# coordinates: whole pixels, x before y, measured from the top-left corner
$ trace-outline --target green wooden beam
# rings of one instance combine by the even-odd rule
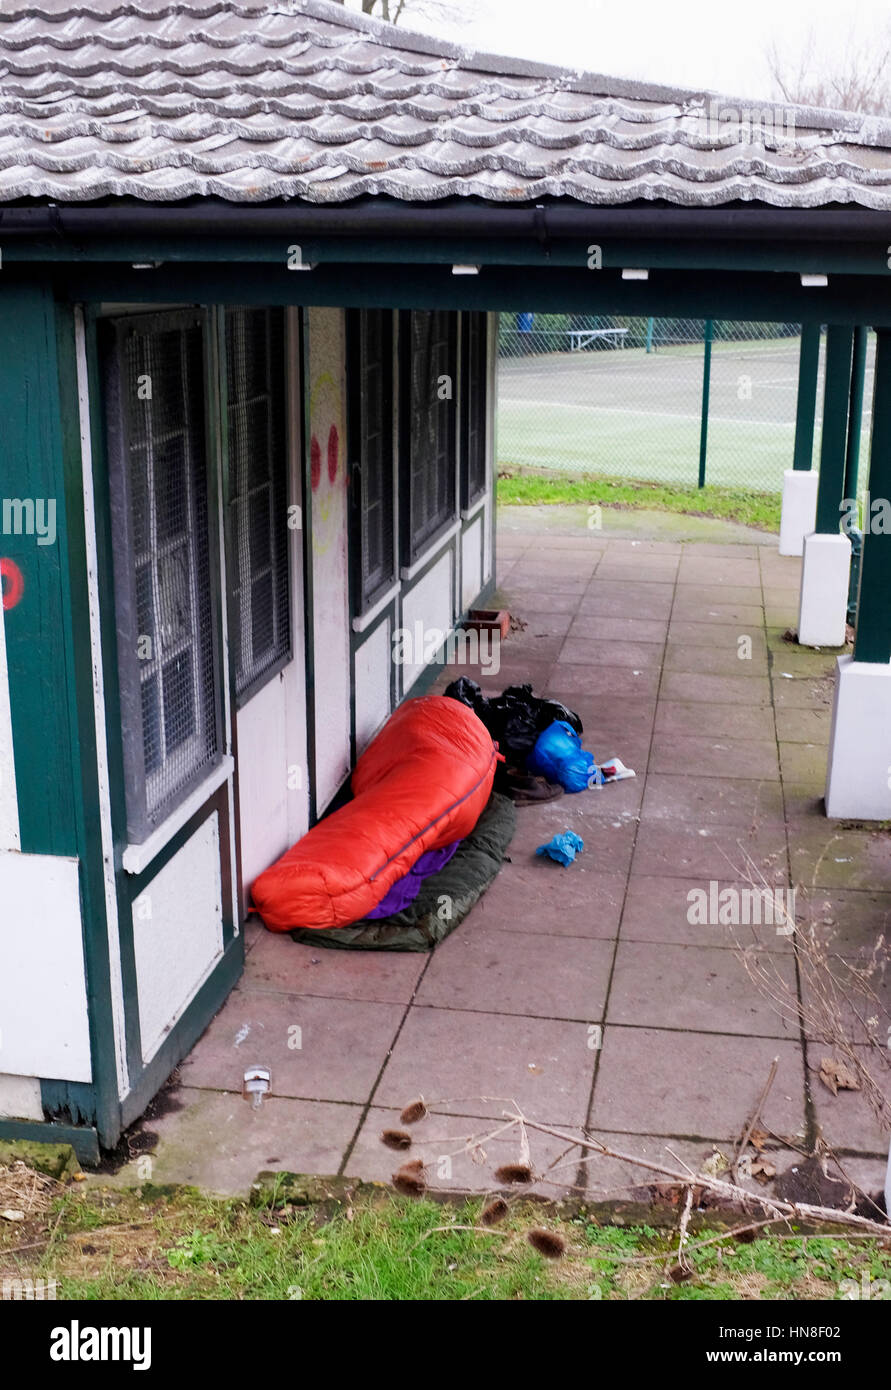
[[[221,266],[286,263],[289,245],[300,244],[302,260],[308,263],[437,264],[449,267],[455,262],[489,265],[557,265],[586,268],[591,243],[600,244],[602,266],[616,270],[629,265],[675,270],[788,273],[796,278],[803,272],[888,278],[886,239],[879,236],[866,242],[816,241],[805,244],[793,240],[751,241],[713,237],[707,239],[613,237],[593,231],[581,238],[540,241],[533,237],[427,237],[270,235],[259,230],[256,236],[161,235],[68,237],[40,235],[3,240],[3,264],[91,264],[216,263]]]
[[[865,517],[859,599],[854,650],[854,660],[886,664],[891,658],[891,532],[870,527],[870,517]],[[891,498],[891,329],[877,333],[869,480],[869,494],[872,501],[884,500],[886,508]]]
[[[820,451],[820,469],[816,516],[816,532],[823,534],[838,534],[841,520],[840,504],[844,494],[844,485],[848,411],[853,347],[853,328],[831,325],[827,331],[822,433]]]
[[[807,324],[802,327],[800,342],[799,368],[793,466],[795,470],[809,471],[812,466],[820,342],[820,324]]]
[[[625,281],[618,270],[538,266],[485,266],[477,276],[453,276],[448,266],[381,263],[371,274],[367,265],[357,263],[318,266],[309,272],[290,271],[282,266],[245,265],[233,274],[231,265],[164,265],[143,272],[121,265],[86,265],[58,269],[55,281],[60,298],[84,303],[287,304],[357,307],[480,309],[492,311],[532,311],[753,320],[780,323],[891,325],[891,277],[836,276],[822,289],[803,289],[798,275],[683,271],[651,272],[648,281]],[[26,267],[4,265],[4,282],[11,283],[28,275]]]

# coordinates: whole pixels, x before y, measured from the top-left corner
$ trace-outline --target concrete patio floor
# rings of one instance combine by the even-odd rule
[[[617,753],[637,778],[520,811],[509,862],[467,920],[430,956],[333,951],[295,943],[249,923],[246,973],[132,1143],[134,1152],[152,1145],[151,1179],[198,1183],[218,1192],[245,1192],[260,1169],[387,1179],[401,1161],[379,1143],[379,1132],[419,1092],[458,1118],[425,1120],[433,1187],[487,1188],[491,1173],[463,1156],[439,1163],[464,1135],[485,1130],[513,1097],[536,1122],[593,1133],[620,1151],[672,1163],[668,1149],[695,1168],[714,1148],[731,1155],[776,1057],[780,1065],[761,1117],[780,1170],[822,1137],[843,1157],[847,1173],[873,1191],[882,1186],[887,1143],[861,1092],[828,1090],[817,1074],[832,1045],[804,1037],[797,1018],[782,1015],[749,979],[728,927],[690,924],[688,892],[710,884],[746,886],[746,856],[777,886],[800,882],[799,914],[835,938],[835,951],[855,958],[891,923],[891,834],[827,821],[821,808],[835,656],[801,651],[781,636],[797,619],[798,561],[778,557],[775,537],[693,518],[605,513],[603,531],[588,531],[586,508],[505,508],[498,535],[499,600],[527,625],[504,642],[498,675],[476,676],[490,693],[524,680],[578,710],[597,761]],[[794,996],[800,987],[793,941],[769,926],[758,929],[758,947]],[[615,1160],[600,1159],[581,1170],[597,1198],[647,1178]],[[585,850],[568,869],[533,855],[536,846],[569,827],[583,836]],[[271,1067],[273,1092],[256,1112],[240,1097],[243,1071],[253,1062]],[[555,1159],[566,1145],[546,1135],[531,1150],[538,1166]],[[516,1144],[488,1143],[490,1157],[514,1157]],[[134,1181],[148,1173],[128,1163],[117,1180]],[[553,1180],[576,1181],[574,1161]],[[457,672],[448,669],[433,686],[440,691]],[[751,656],[739,657],[742,637],[750,638]]]

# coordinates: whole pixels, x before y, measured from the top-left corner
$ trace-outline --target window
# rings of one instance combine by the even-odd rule
[[[231,652],[235,670],[236,694],[240,703],[291,657],[290,631],[285,344],[284,309],[236,308],[225,311],[226,401],[228,428],[227,547]]]
[[[359,541],[356,557],[355,603],[359,614],[367,612],[395,581],[394,507],[393,368],[392,311],[364,310],[350,314],[350,328],[351,428],[356,475],[352,492],[355,526]]]
[[[209,552],[209,502],[205,412],[203,319],[196,313],[169,313],[112,320],[107,327],[105,359],[117,625],[128,827],[130,842],[140,843],[188,793],[220,755],[221,720],[214,648]]]
[[[462,506],[467,508],[479,499],[486,487],[486,453],[488,377],[487,362],[487,317],[485,313],[474,311],[465,314],[463,324],[463,362],[462,385],[464,431],[462,457]]]
[[[407,368],[409,505],[409,525],[408,550],[410,563],[416,559],[455,517],[457,509],[454,397],[457,315],[451,311],[412,311],[408,316]]]

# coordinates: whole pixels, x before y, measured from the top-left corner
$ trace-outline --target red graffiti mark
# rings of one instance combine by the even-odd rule
[[[329,431],[327,449],[327,462],[329,481],[333,485],[337,475],[339,455],[339,437],[336,425],[332,424]]]
[[[14,608],[20,601],[23,595],[25,584],[23,574],[15,562],[8,558],[0,558],[0,591],[2,591],[2,605],[4,612]]]
[[[313,493],[317,490],[320,482],[321,474],[321,450],[319,442],[314,434],[311,439],[311,446],[310,450],[311,460],[311,486]]]

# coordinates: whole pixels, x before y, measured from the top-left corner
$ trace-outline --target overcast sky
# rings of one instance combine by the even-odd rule
[[[889,0],[758,0],[584,0],[457,0],[456,8],[466,6],[473,16],[467,23],[429,22],[407,15],[402,27],[422,28],[488,50],[584,68],[591,71],[758,98],[773,95],[764,51],[773,40],[791,56],[804,47],[810,29],[816,34],[818,49],[831,62],[853,35],[861,37],[879,33],[889,19]]]

